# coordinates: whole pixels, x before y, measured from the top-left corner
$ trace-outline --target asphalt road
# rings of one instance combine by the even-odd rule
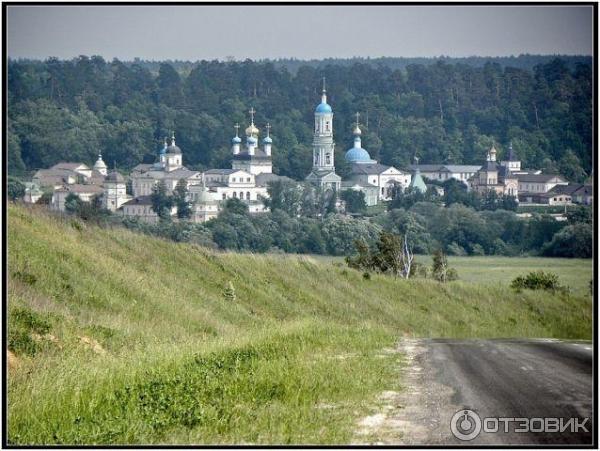
[[[409,356],[404,378],[409,389],[396,403],[404,407],[390,416],[389,425],[400,424],[397,443],[412,444],[452,444],[457,445],[528,444],[593,444],[593,414],[592,343],[586,342],[547,340],[447,340],[426,339],[408,341],[401,350]],[[462,409],[469,409],[477,413],[482,421],[482,430],[473,440],[461,441],[451,433],[452,416]],[[477,420],[470,414],[467,422],[462,414],[456,423],[458,432],[465,434],[475,431]],[[545,420],[550,427],[550,431],[540,432],[541,420],[531,422],[530,418],[562,418],[567,427],[561,432],[550,432],[560,426],[559,420]],[[518,422],[510,420],[484,420],[488,418],[527,418]],[[580,421],[570,426],[565,422],[570,418],[576,418]],[[487,427],[493,429],[497,423],[499,432],[485,432]],[[526,430],[530,432],[518,432],[514,429]]]

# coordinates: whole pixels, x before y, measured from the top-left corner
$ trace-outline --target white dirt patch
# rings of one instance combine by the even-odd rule
[[[426,347],[420,339],[403,338],[394,352],[404,355],[404,365],[398,370],[403,390],[399,392],[395,391],[385,391],[379,394],[372,415],[362,419],[357,423],[357,427],[354,444],[359,445],[417,445],[439,443],[438,436],[445,432],[439,418],[439,412],[431,412],[432,406],[438,404],[431,399],[443,398],[448,400],[452,394],[448,389],[434,382],[422,365],[426,351]],[[389,348],[381,351],[381,355],[389,356],[392,352]]]
[[[370,428],[379,427],[384,423],[386,419],[386,415],[384,414],[376,414],[367,417],[363,419],[359,422],[359,426],[361,426],[365,428],[367,428],[368,433]]]

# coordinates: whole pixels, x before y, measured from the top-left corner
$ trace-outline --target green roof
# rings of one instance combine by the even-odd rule
[[[417,169],[413,175],[409,187],[418,189],[421,193],[425,193],[427,191],[427,187],[424,182],[419,170],[417,167]]]

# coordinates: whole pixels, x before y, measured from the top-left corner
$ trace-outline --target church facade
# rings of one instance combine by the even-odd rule
[[[359,113],[356,113],[356,124],[353,131],[354,136],[353,145],[345,154],[345,159],[351,166],[351,171],[347,181],[343,183],[346,187],[353,183],[353,189],[358,189],[365,192],[365,197],[368,206],[374,205],[379,201],[386,201],[392,198],[394,190],[399,187],[403,190],[407,188],[411,182],[411,174],[403,171],[391,166],[381,164],[371,158],[367,150],[362,147],[361,130],[359,124]],[[377,194],[375,197],[367,195],[374,190]]]
[[[471,188],[480,193],[485,193],[490,191],[494,191],[499,195],[509,195],[518,198],[518,178],[516,173],[520,168],[520,162],[513,161],[514,155],[511,144],[510,148],[509,159],[499,164],[497,162],[497,152],[494,146],[488,151],[485,163],[482,166],[471,179]]]
[[[345,181],[335,172],[334,150],[335,146],[333,131],[333,109],[327,102],[325,86],[323,86],[321,101],[315,109],[313,144],[313,165],[312,170],[306,178],[307,181],[323,189],[333,189],[338,192],[349,189],[363,192],[368,206],[376,205],[380,201],[390,200],[394,189],[397,185],[404,189],[409,186],[411,179],[411,174],[400,170],[392,166],[383,165],[372,159],[369,154],[362,146],[361,138],[362,132],[359,125],[359,114],[353,131],[354,137],[354,144],[345,154],[345,159],[351,166],[350,174]]]
[[[123,211],[124,216],[136,216],[153,223],[158,219],[148,211],[148,200],[156,185],[161,181],[165,183],[168,193],[171,194],[181,179],[185,180],[188,191],[188,198],[192,205],[192,222],[204,222],[218,215],[223,201],[235,197],[247,205],[250,213],[259,213],[266,210],[262,199],[268,197],[268,182],[284,178],[272,173],[272,139],[270,135],[270,124],[266,125],[266,136],[259,145],[259,130],[254,121],[255,109],[250,109],[250,124],[245,130],[245,143],[239,136],[239,125],[235,125],[236,132],[231,145],[232,159],[231,168],[221,168],[209,169],[203,172],[188,169],[183,164],[183,153],[176,143],[173,135],[169,146],[165,143],[155,164],[138,164],[130,174],[134,199],[124,206]]]

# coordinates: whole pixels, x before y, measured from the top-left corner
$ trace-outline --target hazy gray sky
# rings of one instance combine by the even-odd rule
[[[241,6],[111,6],[7,6],[7,47],[9,57],[45,58],[51,56],[70,58],[81,54],[123,59],[223,59],[230,56],[240,59],[251,59],[284,57],[309,58],[365,56],[499,56],[525,53],[546,54],[593,54],[593,7],[555,6]]]

